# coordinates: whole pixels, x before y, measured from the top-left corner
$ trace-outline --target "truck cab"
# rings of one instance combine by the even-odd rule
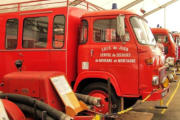
[[[164,62],[165,58],[161,50],[157,47],[156,42],[152,33],[145,20],[141,17],[131,12],[127,11],[113,10],[108,11],[102,11],[87,13],[82,16],[81,21],[81,34],[78,49],[78,75],[75,86],[76,91],[80,92],[94,96],[103,98],[103,108],[96,108],[101,112],[106,112],[108,108],[107,80],[110,80],[112,88],[112,103],[118,105],[120,98],[126,99],[125,104],[129,100],[130,105],[134,104],[136,99],[140,98],[144,98],[153,91],[157,91],[148,99],[151,100],[159,100],[163,98],[166,94],[168,90],[168,86],[164,85],[167,80],[165,71]]]
[[[170,58],[173,59],[173,60],[175,63],[178,57],[176,45],[176,43],[175,43],[171,33],[166,29],[162,28],[153,28],[151,29],[157,42],[163,44],[164,46],[164,52],[166,56],[166,58]]]

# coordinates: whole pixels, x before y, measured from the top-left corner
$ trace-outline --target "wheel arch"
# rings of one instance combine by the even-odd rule
[[[78,76],[75,83],[74,87],[74,91],[78,92],[78,91],[82,90],[84,86],[92,83],[99,82],[107,83],[108,81],[106,80],[110,79],[110,84],[111,82],[112,90],[113,88],[117,96],[121,96],[121,92],[119,87],[118,84],[117,79],[111,74],[107,72],[96,71],[92,72],[92,71],[90,72],[84,72],[78,75]]]

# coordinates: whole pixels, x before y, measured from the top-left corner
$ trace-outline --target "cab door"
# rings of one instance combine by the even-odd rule
[[[115,16],[113,17],[97,17],[93,19],[92,20],[92,27],[93,25],[92,32],[92,39],[89,51],[90,51],[89,58],[90,70],[95,71],[100,71],[107,72],[113,75],[117,80],[120,91],[125,95],[137,95],[138,93],[138,61],[137,48],[134,41],[132,36],[131,35],[129,28],[127,24],[127,20],[125,18],[126,28],[126,36],[127,40],[126,42],[122,42],[122,40],[117,36],[116,31],[116,18]]]
[[[66,45],[67,47],[65,40],[66,37],[65,32],[65,28],[66,20],[65,11],[61,10],[61,11],[54,12],[51,19],[52,19],[52,37],[50,38],[51,40],[52,45],[51,49],[52,49],[50,52],[50,60],[51,68],[49,69],[59,71],[66,73],[67,73],[67,50]],[[69,76],[68,77],[69,79]]]

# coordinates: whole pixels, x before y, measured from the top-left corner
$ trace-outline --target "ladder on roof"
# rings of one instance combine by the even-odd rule
[[[89,11],[95,11],[104,10],[104,9],[100,7],[85,0],[30,0],[32,1],[20,2],[13,3],[7,4],[1,4],[0,7],[0,13],[18,12],[20,12],[32,10],[36,10],[50,8],[66,7],[70,7],[71,6],[80,8],[85,9]]]

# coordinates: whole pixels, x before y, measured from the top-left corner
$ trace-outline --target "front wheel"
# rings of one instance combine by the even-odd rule
[[[100,97],[101,99],[101,107],[94,107],[94,109],[98,112],[105,113],[109,112],[109,102],[108,97],[109,99],[108,94],[108,88],[106,83],[98,82],[94,83],[92,83],[86,86],[81,92],[81,93],[91,95],[89,96]],[[119,107],[120,107],[120,100],[119,98],[115,93],[113,89],[111,89],[111,100],[112,112],[117,112]]]

